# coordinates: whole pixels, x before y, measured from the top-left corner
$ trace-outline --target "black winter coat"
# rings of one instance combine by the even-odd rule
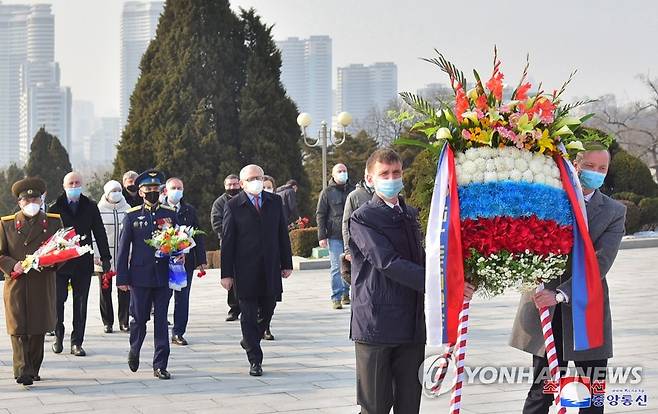
[[[78,235],[84,236],[80,243],[82,245],[92,245],[92,241],[95,241],[101,259],[111,260],[108,240],[104,225],[97,204],[84,195],[81,195],[78,204],[77,210],[74,215],[71,209],[66,194],[62,193],[53,204],[49,207],[48,212],[60,214],[62,222],[64,227],[74,227]],[[58,269],[58,273],[64,274],[85,275],[91,275],[93,272],[93,254],[86,254],[78,258],[68,261]]]
[[[262,296],[279,297],[282,292],[282,283],[281,270],[292,269],[292,256],[287,224],[284,216],[281,199],[278,195],[262,192],[262,206],[258,212],[246,193],[242,191],[226,203],[224,210],[221,257],[221,278],[233,277],[237,296],[241,298],[251,298]]]
[[[294,189],[291,185],[285,185],[277,188],[276,194],[280,196],[282,200],[285,215],[288,225],[298,220],[300,216],[298,208],[296,193]]]
[[[424,293],[425,277],[425,255],[421,243],[421,236],[417,210],[405,205],[402,199],[399,203],[404,212],[398,213],[375,194],[372,199],[355,211],[350,220],[350,249],[352,256],[352,294],[350,336],[353,341],[375,344],[390,344],[425,343]]]
[[[318,228],[318,240],[331,239],[337,239],[342,241],[342,220],[347,197],[355,188],[352,184],[348,183],[339,186],[331,177],[327,188],[322,191],[319,197],[316,212],[316,217]]]

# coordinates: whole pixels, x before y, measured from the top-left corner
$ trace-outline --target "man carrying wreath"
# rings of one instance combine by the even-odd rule
[[[26,178],[13,184],[11,193],[18,198],[19,213],[1,218],[0,233],[0,269],[6,275],[4,290],[4,299],[7,331],[11,336],[13,355],[13,372],[17,383],[27,385],[40,380],[39,374],[44,354],[44,335],[54,329],[57,320],[56,313],[56,278],[54,269],[31,270],[26,273],[21,263],[28,254],[32,254],[63,225],[58,214],[46,214],[40,209],[41,196],[46,190],[45,182],[39,178]]]

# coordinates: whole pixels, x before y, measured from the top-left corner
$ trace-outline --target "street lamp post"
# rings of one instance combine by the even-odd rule
[[[347,112],[341,112],[337,118],[338,122],[342,127],[342,136],[339,141],[335,141],[331,136],[331,130],[327,127],[327,122],[323,120],[317,138],[313,139],[307,136],[306,129],[312,122],[311,116],[307,113],[300,113],[297,118],[297,122],[300,127],[302,136],[305,144],[310,147],[316,147],[320,146],[322,151],[322,177],[323,191],[327,186],[327,152],[328,142],[330,139],[334,146],[340,146],[345,142],[346,134],[346,127],[352,123],[352,116]]]

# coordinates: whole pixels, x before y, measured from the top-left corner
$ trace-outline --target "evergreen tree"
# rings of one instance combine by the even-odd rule
[[[11,188],[14,183],[24,178],[25,175],[23,169],[18,167],[16,164],[12,164],[5,170],[0,172],[0,214],[1,216],[12,214],[17,210],[17,201],[11,191]]]
[[[40,177],[46,182],[47,196],[46,203],[56,199],[61,192],[64,176],[72,170],[71,165],[67,151],[61,144],[58,138],[50,134],[42,126],[32,140],[28,161],[25,167],[25,175],[31,177]]]
[[[141,61],[141,75],[132,96],[128,122],[123,132],[115,163],[114,177],[119,177],[128,170],[142,171],[150,167],[158,168],[168,176],[175,175],[183,178],[186,188],[186,200],[198,207],[200,220],[204,229],[209,230],[209,210],[214,199],[223,192],[223,178],[230,173],[237,173],[241,166],[238,154],[239,128],[238,106],[240,90],[244,83],[244,66],[245,52],[241,22],[231,10],[227,0],[202,1],[190,0],[167,1],[159,23],[155,38],[150,44]]]
[[[243,165],[251,163],[258,164],[281,185],[290,179],[294,179],[299,183],[298,202],[302,212],[307,211],[310,191],[308,177],[302,167],[299,127],[296,122],[298,110],[294,102],[288,97],[280,79],[281,56],[271,35],[272,26],[264,25],[253,9],[241,11],[247,56],[246,61],[246,82],[241,91],[240,106],[240,158]]]

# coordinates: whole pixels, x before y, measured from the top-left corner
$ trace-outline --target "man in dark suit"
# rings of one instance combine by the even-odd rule
[[[155,377],[164,380],[172,378],[167,368],[170,351],[167,321],[167,313],[172,291],[169,287],[169,257],[156,257],[154,248],[146,244],[145,240],[152,238],[153,232],[168,226],[178,225],[176,214],[173,208],[159,203],[159,188],[164,180],[162,173],[154,170],[147,170],[137,177],[136,182],[139,188],[139,193],[144,199],[143,205],[129,209],[124,218],[120,237],[117,264],[117,287],[124,291],[131,291],[130,313],[132,317],[130,324],[130,351],[128,357],[128,364],[131,371],[136,372],[139,367],[140,351],[146,335],[146,323],[150,318],[152,308],[154,312],[154,345],[153,372]],[[179,260],[184,260],[184,255],[180,255]]]
[[[138,188],[134,181],[138,175],[136,172],[131,170],[123,174],[122,180],[122,184],[123,188],[122,192],[127,203],[132,207],[141,206],[143,201],[138,192]]]
[[[108,272],[111,267],[111,257],[108,240],[103,222],[97,204],[82,194],[82,176],[76,172],[70,172],[65,177],[63,183],[64,191],[50,207],[48,212],[59,214],[63,223],[64,227],[74,227],[77,233],[82,236],[81,245],[91,245],[95,239],[101,259],[103,273]],[[93,256],[87,254],[66,263],[57,271],[57,312],[56,339],[52,346],[53,353],[61,353],[63,349],[64,325],[64,309],[68,294],[69,281],[73,291],[73,329],[71,333],[71,354],[78,356],[85,356],[86,352],[82,347],[86,325],[88,297],[93,269]]]
[[[276,305],[276,299],[282,295],[282,279],[290,276],[292,272],[292,255],[286,220],[283,210],[281,198],[274,194],[263,192],[264,173],[261,167],[249,164],[240,171],[240,183],[243,191],[227,202],[224,211],[221,262],[221,285],[228,290],[234,285],[242,314],[241,321],[242,339],[240,343],[245,350],[250,364],[250,376],[261,376],[263,355],[260,342],[266,329],[269,325]]]
[[[572,297],[571,276],[568,272],[559,279],[547,284],[545,289],[538,293],[530,292],[522,296],[514,324],[510,345],[523,351],[533,354],[534,378],[542,378],[548,366],[538,308],[545,306],[550,307],[552,311],[552,325],[558,361],[561,367],[566,367],[569,361],[574,361],[576,367],[583,369],[586,375],[590,375],[590,381],[605,379],[605,369],[608,359],[612,357],[612,328],[608,288],[606,276],[616,257],[625,229],[625,206],[601,193],[598,189],[602,184],[607,173],[611,155],[606,149],[600,148],[579,153],[574,163],[582,186],[585,200],[589,234],[595,249],[603,285],[604,305],[604,344],[600,347],[583,351],[574,351],[572,312],[570,301]],[[523,414],[548,413],[553,401],[553,394],[543,394],[543,381],[534,381],[527,396],[523,410]],[[603,413],[603,407],[580,408],[580,413]]]
[[[189,303],[190,293],[194,270],[204,271],[206,262],[204,237],[201,235],[193,237],[197,245],[185,256],[185,265],[187,276],[187,286],[179,291],[174,291],[174,298],[175,302],[174,311],[174,324],[172,330],[172,343],[183,346],[188,344],[187,340],[183,337],[185,333],[189,315]],[[167,180],[165,189],[166,199],[166,204],[175,210],[178,224],[192,227],[196,229],[200,229],[196,211],[194,207],[183,200],[184,188],[183,182],[180,178],[172,177]]]
[[[222,226],[224,212],[224,208],[227,202],[241,191],[239,177],[234,174],[230,174],[225,178],[224,183],[225,192],[214,201],[211,210],[211,225],[213,230],[217,235],[221,252]],[[240,314],[240,310],[238,300],[235,294],[235,289],[231,288],[228,292],[227,299],[227,304],[229,308],[228,314],[225,321],[229,322],[236,321]]]

